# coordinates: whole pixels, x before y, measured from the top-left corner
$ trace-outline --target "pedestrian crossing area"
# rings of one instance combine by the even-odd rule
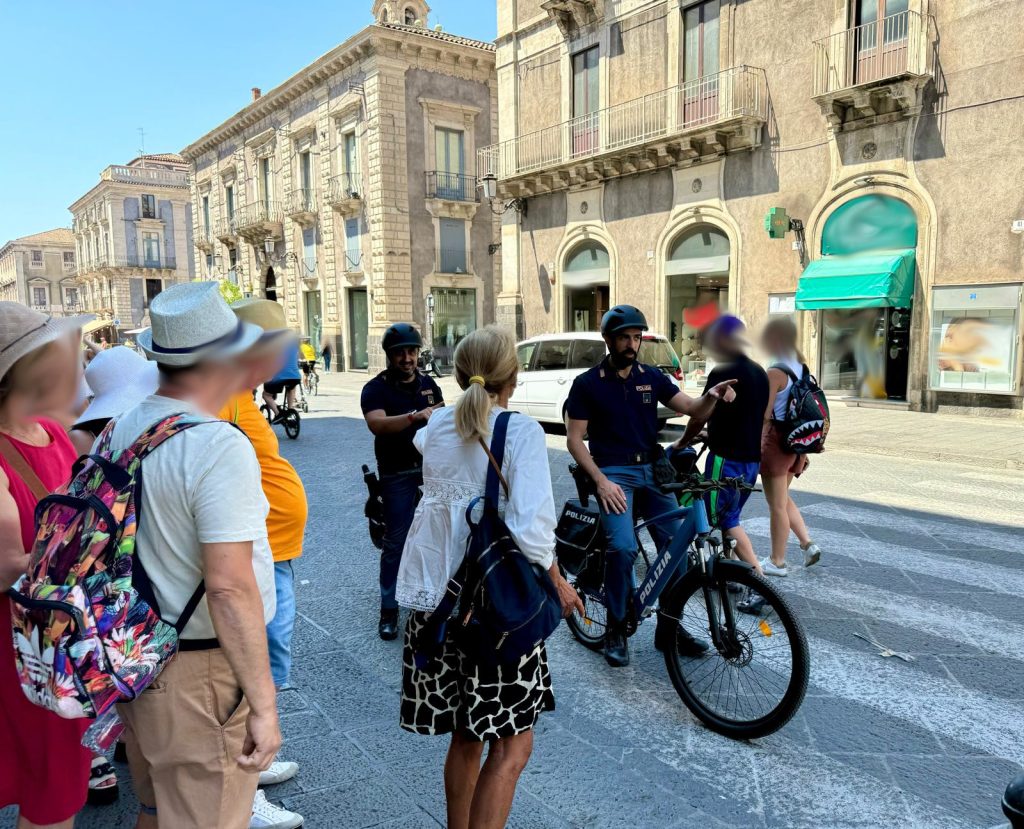
[[[690,802],[725,825],[772,827],[992,827],[1004,825],[998,803],[1004,786],[1024,766],[1024,533],[1019,512],[1004,526],[951,516],[948,504],[976,502],[984,477],[951,474],[942,480],[908,484],[897,509],[867,498],[797,495],[812,536],[825,552],[821,564],[804,570],[795,542],[789,547],[789,576],[774,581],[800,617],[807,633],[812,663],[808,695],[799,715],[779,733],[751,744],[733,743],[698,726],[673,693],[646,623],[634,639],[634,666],[615,673],[566,637],[551,649],[556,685],[574,685],[573,723],[590,718],[634,744],[636,752],[667,767]],[[763,500],[754,496],[744,526],[761,555],[770,549],[768,516]],[[913,657],[912,663],[886,656],[855,633]],[[942,491],[945,515],[925,493]],[[931,512],[902,506],[922,500],[932,504]]]

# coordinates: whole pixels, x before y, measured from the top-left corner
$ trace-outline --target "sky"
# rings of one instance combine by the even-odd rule
[[[177,152],[247,105],[253,86],[269,90],[371,22],[371,0],[308,0],[296,5],[266,0],[178,0],[174,2],[125,2],[121,0],[0,0],[0,242],[70,224],[68,206],[96,184],[105,166],[125,163],[138,154],[142,126],[146,153]],[[431,0],[431,23],[454,33],[491,42],[496,32],[496,0]]]

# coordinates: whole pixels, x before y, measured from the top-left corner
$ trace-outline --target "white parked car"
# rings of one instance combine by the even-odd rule
[[[567,400],[574,378],[603,360],[607,352],[605,342],[598,332],[572,332],[570,333],[541,335],[521,342],[516,346],[520,368],[517,388],[510,404],[512,410],[530,415],[541,422],[564,423]],[[679,360],[670,342],[662,335],[646,333],[638,357],[640,362],[657,367],[677,381],[681,379]],[[659,419],[662,423],[677,414],[672,410],[659,406]]]

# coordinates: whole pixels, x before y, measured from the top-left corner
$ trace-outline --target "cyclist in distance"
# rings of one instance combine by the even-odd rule
[[[418,371],[418,359],[422,343],[420,332],[411,324],[395,323],[385,331],[382,342],[387,361],[387,368],[367,383],[362,390],[361,407],[368,427],[375,437],[374,446],[382,495],[385,530],[380,566],[381,611],[378,631],[381,638],[388,641],[397,639],[399,614],[396,596],[397,578],[403,550],[423,482],[422,456],[413,443],[414,434],[426,424],[434,410],[444,405],[441,390],[431,378]]]
[[[694,399],[682,392],[671,378],[657,368],[636,362],[643,334],[648,328],[646,318],[638,308],[622,304],[609,310],[602,319],[601,332],[610,352],[602,362],[575,379],[568,398],[568,449],[578,464],[595,482],[606,538],[605,585],[608,622],[604,656],[612,667],[628,666],[627,615],[633,584],[633,563],[636,552],[633,509],[648,519],[677,508],[676,498],[659,490],[654,477],[654,462],[663,455],[658,439],[658,404],[662,405],[703,424],[720,400],[729,404],[736,397],[731,379],[708,388],[702,398]],[[672,620],[659,614],[654,645],[661,651],[670,646],[679,630],[678,646],[684,654],[697,655],[707,650],[708,644],[689,635]],[[653,536],[660,549],[679,528],[679,521],[650,527]],[[673,578],[673,584],[684,574],[681,566]],[[589,451],[583,439],[589,438]]]
[[[299,364],[304,376],[309,376],[315,369],[315,365],[317,358],[317,354],[308,337],[304,337],[299,348]]]
[[[283,366],[276,376],[263,385],[263,399],[273,415],[272,423],[278,423],[283,420],[284,410],[296,408],[296,389],[300,381],[299,356],[299,346],[297,338],[285,353]],[[283,410],[276,402],[277,395],[285,392],[285,402]]]

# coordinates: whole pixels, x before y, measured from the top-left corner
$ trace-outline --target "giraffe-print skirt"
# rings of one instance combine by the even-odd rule
[[[533,728],[541,712],[554,710],[555,705],[545,647],[543,643],[513,666],[484,667],[476,664],[455,645],[450,632],[437,659],[425,670],[416,669],[411,642],[414,635],[421,628],[429,614],[412,611],[406,625],[403,653],[403,674],[400,722],[402,728],[415,733],[430,735],[458,732],[480,741],[500,739],[526,732]]]

